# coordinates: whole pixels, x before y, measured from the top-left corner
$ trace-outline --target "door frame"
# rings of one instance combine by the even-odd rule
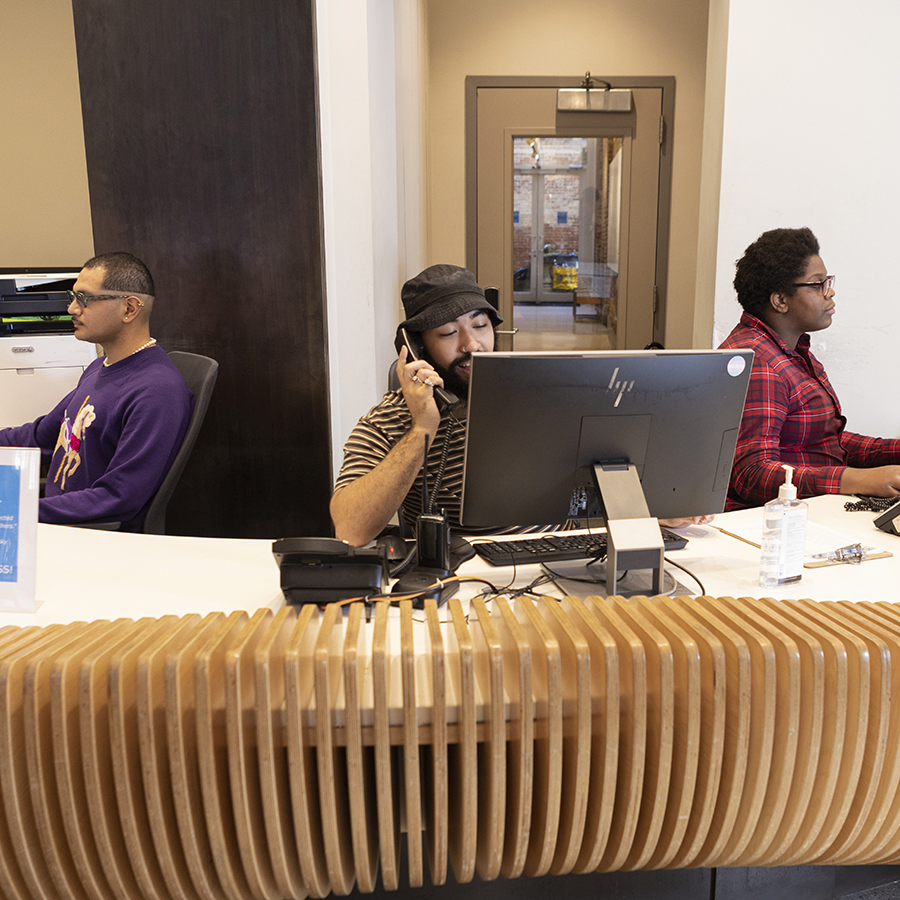
[[[653,340],[662,343],[666,334],[668,249],[669,242],[672,180],[672,150],[674,134],[675,76],[592,76],[595,81],[605,81],[613,88],[633,89],[646,88],[660,89],[662,93],[662,109],[659,132],[660,142],[656,253],[656,291],[653,321]],[[466,265],[473,272],[478,272],[478,194],[477,155],[478,145],[477,96],[479,88],[577,88],[583,86],[583,77],[523,76],[465,76],[465,193],[466,215]]]

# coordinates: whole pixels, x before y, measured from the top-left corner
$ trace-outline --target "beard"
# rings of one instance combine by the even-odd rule
[[[467,399],[469,391],[469,384],[468,379],[464,378],[458,374],[457,368],[460,364],[471,360],[471,354],[467,353],[457,358],[448,369],[438,364],[426,354],[429,362],[442,378],[445,389],[451,392],[461,399]]]

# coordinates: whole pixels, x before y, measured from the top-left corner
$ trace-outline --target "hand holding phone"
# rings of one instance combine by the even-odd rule
[[[424,347],[419,332],[408,332],[406,328],[399,327],[395,341],[395,346],[399,354],[401,348],[405,346],[407,350],[407,362],[420,360],[424,352]],[[453,393],[438,385],[433,385],[433,392],[435,401],[442,416],[448,412],[459,403],[459,398]]]

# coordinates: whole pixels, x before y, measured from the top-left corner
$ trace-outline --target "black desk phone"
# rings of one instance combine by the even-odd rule
[[[897,527],[900,522],[900,502],[899,500],[874,519],[874,524],[880,529],[888,533],[896,535],[900,535],[900,528]]]
[[[404,345],[407,349],[407,361],[420,360],[424,353],[424,346],[420,333],[416,332],[410,332],[402,326],[398,328],[395,344],[398,354]],[[442,415],[447,412],[459,403],[459,399],[456,395],[442,387],[433,386],[435,400]]]
[[[388,585],[388,566],[387,549],[383,546],[357,548],[339,539],[328,537],[296,537],[276,540],[273,544],[273,553],[280,570],[281,587],[287,601],[292,604],[315,603],[321,605],[355,597],[365,597],[386,592]]]

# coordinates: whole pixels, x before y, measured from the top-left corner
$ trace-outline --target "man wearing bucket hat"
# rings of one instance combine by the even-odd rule
[[[407,318],[400,324],[397,337],[399,390],[391,391],[357,423],[344,448],[344,458],[330,505],[337,536],[357,546],[376,538],[398,510],[405,521],[412,523],[423,508],[424,481],[422,471],[427,446],[427,494],[434,510],[446,510],[451,525],[458,525],[465,436],[466,401],[472,352],[494,350],[494,327],[503,321],[469,270],[453,265],[434,265],[405,283],[400,294]],[[448,397],[441,389],[452,392]]]

